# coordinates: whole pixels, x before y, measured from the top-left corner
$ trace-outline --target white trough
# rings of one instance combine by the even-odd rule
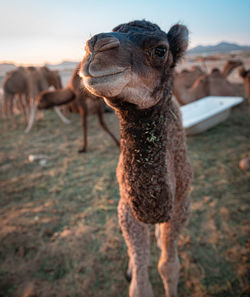
[[[181,107],[181,111],[183,120],[183,124],[186,130],[186,135],[193,135],[201,133],[215,126],[221,122],[228,118],[232,107],[239,104],[243,102],[243,98],[239,97],[232,97],[212,96],[208,96],[186,105]]]

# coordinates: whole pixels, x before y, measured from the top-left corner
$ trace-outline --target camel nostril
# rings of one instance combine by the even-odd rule
[[[117,38],[110,36],[104,36],[104,37],[97,39],[96,43],[95,44],[94,49],[96,52],[99,51],[104,51],[119,47],[120,46],[120,42]]]

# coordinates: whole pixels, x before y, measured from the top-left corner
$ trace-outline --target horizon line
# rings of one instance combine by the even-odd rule
[[[76,60],[69,58],[65,58],[67,57],[64,58],[57,61],[56,60],[52,61],[44,60],[46,61],[40,62],[20,62],[13,60],[6,59],[0,60],[0,64],[11,64],[17,66],[28,66],[32,64],[32,65],[36,66],[40,66],[48,64],[51,65],[59,65],[65,62],[78,63],[79,63],[81,59],[77,60]],[[250,47],[250,44],[242,44],[237,42],[229,41],[222,40],[222,41],[212,44],[204,44],[200,43],[188,49],[186,53],[194,48],[202,46],[202,47],[213,46],[220,45],[218,44],[224,43],[233,44],[244,47],[244,46],[249,47]],[[227,53],[225,52],[209,52],[208,54],[210,55],[222,53]],[[199,55],[198,52],[197,55]],[[246,50],[241,50],[244,51]]]

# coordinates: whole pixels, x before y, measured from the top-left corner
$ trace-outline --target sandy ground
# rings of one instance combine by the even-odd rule
[[[14,121],[1,119],[0,130],[1,137],[0,148],[0,297],[126,297],[128,293],[128,285],[124,276],[128,261],[126,246],[119,227],[116,211],[119,199],[119,193],[115,172],[119,151],[110,138],[99,126],[95,115],[89,116],[88,153],[84,154],[76,153],[82,143],[82,134],[79,114],[70,114],[71,125],[63,125],[53,111],[46,111],[43,118],[36,122],[30,134],[23,134],[25,125],[21,116],[16,116]],[[238,165],[240,160],[250,153],[249,134],[249,119],[246,102],[234,109],[229,119],[209,131],[195,137],[188,137],[189,155],[194,172],[194,178],[191,189],[192,215],[188,224],[180,236],[179,245],[180,267],[179,296],[192,297],[249,297],[248,270],[249,232],[249,183],[250,173],[241,171]],[[153,226],[150,230],[151,243],[150,277],[156,297],[164,297],[164,288],[157,270],[159,252],[154,239],[154,231]],[[119,138],[118,120],[114,113],[104,114],[108,125]],[[45,154],[48,159],[44,165],[38,161],[30,162],[29,155]],[[207,62],[208,69],[223,66],[228,57],[219,61]],[[67,84],[71,76],[70,70],[61,72],[63,84]],[[195,63],[189,60],[179,65],[177,69],[187,68]],[[248,57],[243,57],[246,64],[250,66]],[[232,80],[237,81],[237,74],[235,70]]]
[[[70,114],[71,125],[63,125],[53,111],[45,111],[43,119],[38,120],[29,135],[23,133],[25,126],[21,117],[15,117],[15,126],[11,120],[1,121],[0,130],[1,138],[0,147],[0,297],[128,297],[128,285],[124,276],[128,261],[126,246],[119,227],[116,211],[119,199],[119,193],[115,172],[119,151],[110,138],[99,126],[95,114],[89,117],[88,154],[77,154],[82,142],[80,118],[77,114]],[[188,224],[180,236],[179,245],[180,267],[179,296],[192,297],[248,297],[247,268],[247,253],[249,246],[249,183],[250,173],[242,172],[238,166],[239,160],[247,156],[250,151],[249,140],[249,120],[245,104],[234,109],[229,119],[206,133],[188,139],[189,154],[194,172],[191,195],[192,205],[192,214]],[[150,277],[156,297],[164,297],[163,285],[157,270],[159,252],[154,236],[154,229],[152,225],[150,236],[152,245],[150,263]],[[118,120],[114,113],[105,114],[105,120],[114,133],[119,137]],[[38,161],[29,162],[29,155],[47,155],[45,164]]]

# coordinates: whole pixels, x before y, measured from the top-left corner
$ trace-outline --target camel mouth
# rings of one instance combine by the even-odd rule
[[[94,81],[109,79],[107,80],[112,79],[114,79],[112,78],[118,77],[124,74],[127,70],[128,69],[124,69],[124,70],[106,74],[98,75],[92,76],[94,75],[90,75],[86,78],[93,80]]]
[[[79,72],[79,76],[83,78],[84,79],[97,79],[108,78],[112,78],[123,73],[127,72],[129,70],[128,66],[127,68],[122,67],[118,67],[118,70],[114,71],[114,69],[107,70],[105,71],[100,71],[102,70],[95,71],[88,69],[88,72],[85,72],[82,68]]]
[[[119,71],[100,72],[96,75],[98,73],[90,73],[95,75],[96,76],[90,75],[88,72],[87,76],[82,70],[81,72],[81,76],[83,80],[83,83],[89,91],[95,95],[100,97],[104,97],[108,98],[116,96],[120,94],[124,88],[129,82],[131,78],[131,72],[129,68],[126,68]]]
[[[48,104],[41,102],[39,102],[37,106],[38,110],[49,109],[53,107],[53,105],[52,104]]]
[[[126,68],[124,69],[116,72],[99,74],[94,76],[93,75],[87,75],[87,76],[82,73],[81,72],[81,76],[88,85],[92,85],[92,86],[97,84],[112,83],[112,81],[118,80],[120,79],[127,74],[128,74],[129,70],[130,69]]]
[[[96,78],[96,79],[114,77],[117,75],[124,73],[126,70],[127,72],[127,68],[124,69],[120,71],[115,72],[107,73],[96,75],[90,75],[91,78]]]

